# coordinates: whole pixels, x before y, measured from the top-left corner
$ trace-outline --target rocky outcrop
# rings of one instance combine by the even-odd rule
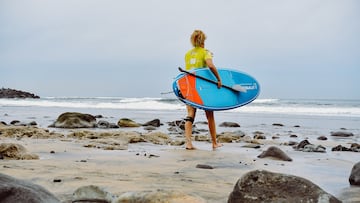
[[[13,89],[5,88],[1,88],[0,91],[0,98],[36,98],[36,99],[40,98],[40,97],[34,94],[27,92]]]
[[[61,203],[58,199],[46,189],[40,186],[27,181],[21,180],[2,174],[0,174],[0,199],[2,203],[26,202],[47,203]]]
[[[228,199],[228,203],[232,203],[245,202],[249,203],[268,202],[280,203],[295,202],[311,203],[315,202],[330,203],[340,203],[341,201],[335,198],[335,197],[321,189],[321,188],[310,181],[300,177],[278,173],[275,173],[263,170],[255,170],[257,171],[252,171],[244,175],[236,184]]]

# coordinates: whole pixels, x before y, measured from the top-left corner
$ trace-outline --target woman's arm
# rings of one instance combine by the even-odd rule
[[[212,72],[215,76],[217,78],[218,84],[217,83],[218,88],[222,88],[220,87],[222,86],[221,79],[215,66],[212,60],[213,59],[207,59],[205,60],[207,65]]]

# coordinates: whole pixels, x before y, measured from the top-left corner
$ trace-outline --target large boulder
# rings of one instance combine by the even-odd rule
[[[349,179],[349,181],[351,185],[355,185],[360,186],[360,162],[359,162],[355,164],[352,169]]]
[[[300,177],[278,173],[275,173],[263,170],[256,170],[248,173],[238,180],[233,190],[230,194],[228,199],[228,203],[232,203],[245,202],[249,203],[268,202],[281,203],[294,202],[313,203],[317,202],[328,203],[340,203],[340,201],[330,194],[327,193],[310,181]]]
[[[58,199],[46,189],[40,186],[27,181],[17,179],[0,173],[0,199],[1,203],[13,203],[17,202],[40,203],[61,203]]]
[[[96,119],[93,115],[80,113],[76,112],[68,112],[61,114],[53,124],[48,127],[65,128],[93,128],[97,126]]]

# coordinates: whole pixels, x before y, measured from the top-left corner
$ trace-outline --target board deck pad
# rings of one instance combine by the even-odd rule
[[[175,79],[173,83],[173,90],[176,96],[184,103],[200,109],[216,111],[232,109],[245,105],[256,99],[260,92],[260,86],[256,79],[245,73],[235,70],[223,68],[217,68],[218,72],[221,78],[222,84],[231,87],[235,85],[241,85],[247,92],[242,92],[222,87],[223,88],[218,88],[216,84],[210,82],[186,73],[179,74]],[[204,77],[217,82],[216,78],[208,68],[202,68],[191,71],[195,75]]]

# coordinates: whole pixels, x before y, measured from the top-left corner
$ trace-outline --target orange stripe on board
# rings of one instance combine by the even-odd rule
[[[187,75],[178,80],[178,85],[181,93],[184,98],[188,100],[197,104],[203,105],[203,102],[201,98],[196,89],[196,77],[189,75]]]

